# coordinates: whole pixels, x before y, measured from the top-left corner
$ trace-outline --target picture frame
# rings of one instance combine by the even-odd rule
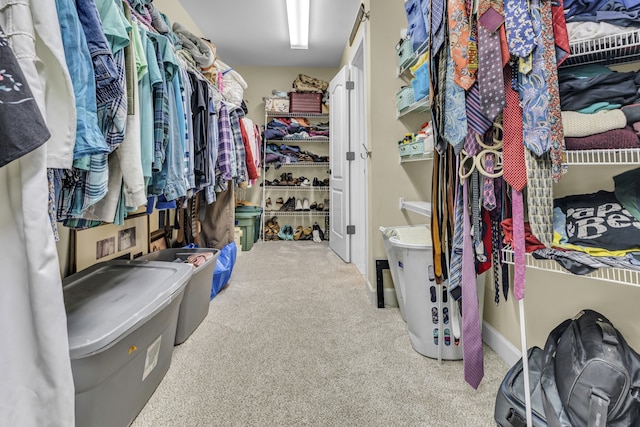
[[[155,252],[160,250],[167,249],[167,241],[164,230],[158,230],[150,234],[149,239],[149,253]]]
[[[80,271],[100,262],[116,259],[134,259],[149,252],[148,239],[148,221],[146,213],[127,217],[122,226],[111,224],[106,224],[96,227],[74,231],[73,259],[72,272]]]

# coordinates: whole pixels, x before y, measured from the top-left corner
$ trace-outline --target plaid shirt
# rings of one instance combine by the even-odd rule
[[[96,91],[97,112],[98,124],[105,138],[107,144],[112,152],[123,141],[126,127],[127,111],[126,78],[124,49],[122,49],[112,56],[118,74],[111,84],[103,86],[97,86]]]
[[[166,152],[169,136],[169,101],[167,93],[167,86],[165,69],[161,51],[157,40],[153,37],[149,37],[153,44],[156,52],[156,61],[160,70],[160,73],[163,77],[163,81],[153,86],[154,126],[154,157],[152,169],[155,173],[161,171],[165,160]],[[153,58],[148,59],[153,61]]]
[[[219,188],[226,189],[226,183],[234,178],[233,167],[234,149],[232,135],[230,117],[226,105],[223,102],[218,113],[218,153],[216,167],[216,182]]]
[[[231,127],[233,134],[233,139],[235,148],[237,173],[236,177],[238,183],[248,182],[248,175],[246,163],[246,154],[239,121],[244,115],[243,109],[238,108],[234,108],[230,114]]]

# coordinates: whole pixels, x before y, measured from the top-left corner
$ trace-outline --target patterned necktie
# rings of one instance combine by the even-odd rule
[[[462,320],[463,360],[465,381],[475,389],[477,389],[484,375],[484,368],[482,342],[481,321],[479,317],[479,310],[476,279],[475,264],[468,207],[468,180],[465,180],[463,186],[463,217],[464,229],[462,271]]]
[[[449,40],[451,57],[455,64],[453,79],[463,90],[468,90],[475,81],[476,75],[476,69],[469,68],[470,56],[471,52],[469,51],[470,33],[471,30],[467,10],[466,2],[463,0],[448,0],[448,5],[447,9],[450,38]]]
[[[554,39],[556,47],[557,64],[558,66],[567,59],[570,53],[570,46],[564,11],[563,0],[557,0],[552,3],[552,15]]]
[[[542,3],[541,11],[542,31],[541,37],[545,48],[544,55],[547,66],[545,75],[547,76],[549,102],[548,107],[549,115],[550,137],[550,150],[552,166],[551,171],[551,175],[554,181],[558,182],[562,174],[567,172],[565,145],[561,115],[557,68],[556,63],[556,45],[554,39],[553,23],[551,2],[546,1]]]
[[[446,91],[444,111],[444,126],[443,135],[447,142],[453,146],[456,154],[462,150],[464,141],[467,131],[467,120],[465,106],[465,91],[454,82],[454,64],[451,56],[447,55],[447,60]]]
[[[509,48],[509,52],[513,55],[524,58],[530,54],[534,46],[534,36],[531,18],[526,0],[505,0],[504,5],[506,34]]]
[[[521,125],[522,121],[522,111],[520,106],[519,95],[512,87],[512,71],[510,66],[506,66],[504,72],[504,82],[506,97],[506,104],[503,114],[503,177],[506,182],[518,191],[522,191],[526,185],[527,181],[527,174],[524,154],[523,133]]]
[[[527,74],[523,74],[521,82],[523,93],[527,94],[522,100],[523,122],[523,142],[528,149],[539,156],[548,151],[550,147],[550,136],[551,132],[549,120],[549,93],[547,75],[548,66],[545,61],[545,45],[543,41],[540,0],[531,0],[531,12],[536,46],[532,53],[532,70]]]
[[[431,0],[431,49],[432,55],[437,55],[444,41],[445,25],[444,26],[445,0]]]
[[[494,178],[488,176],[484,176],[483,189],[483,205],[488,211],[492,211],[496,206],[496,199],[494,191]],[[494,154],[489,152],[485,154],[484,161],[485,162],[484,166],[485,170],[488,175],[493,175],[494,171]]]
[[[524,217],[523,196],[521,192],[513,188],[512,189],[513,229],[514,261],[514,294],[517,300],[522,300],[524,297],[524,291],[526,275],[526,257],[525,244],[524,221]]]
[[[504,89],[502,81],[502,57],[499,32],[497,23],[502,15],[490,6],[485,13],[481,16],[477,27],[478,45],[478,81],[480,93],[480,100],[481,110],[488,119],[493,121],[502,110],[505,103],[505,98]],[[486,27],[483,22],[487,23]]]
[[[468,128],[469,130],[465,142],[465,150],[470,156],[474,156],[480,151],[480,147],[475,139],[478,134],[481,138],[491,126],[493,122],[482,114],[480,106],[480,96],[477,82],[466,92],[466,107]]]
[[[464,237],[464,222],[463,191],[460,178],[456,178],[456,189],[454,201],[454,219],[453,242],[450,259],[449,274],[449,291],[460,288],[462,279],[462,257]],[[460,156],[456,156],[457,164],[456,170],[459,169]]]

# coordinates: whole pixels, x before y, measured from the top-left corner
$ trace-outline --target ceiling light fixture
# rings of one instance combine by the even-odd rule
[[[289,30],[290,44],[291,49],[308,49],[309,23],[309,12],[310,8],[309,4],[309,0],[286,0],[287,13]]]

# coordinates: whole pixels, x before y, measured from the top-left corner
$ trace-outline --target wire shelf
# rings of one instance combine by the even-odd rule
[[[327,167],[331,164],[328,162],[298,162],[296,163],[281,163],[281,167],[304,167],[308,168],[313,167]],[[272,163],[268,163],[264,166],[268,167],[272,167],[275,165]]]
[[[570,42],[570,56],[562,63],[561,67],[566,67],[590,63],[602,63],[607,65],[625,63],[640,60],[640,29],[636,30],[594,39],[583,39],[575,40]]]
[[[404,73],[411,67],[416,64],[417,61],[420,56],[427,51],[428,45],[428,40],[420,45],[416,51],[414,51],[412,55],[397,68],[397,77],[400,77]]]
[[[321,186],[296,186],[272,185],[270,186],[268,185],[264,187],[268,190],[282,190],[305,191],[315,191],[313,190],[322,191],[329,191],[329,187],[325,186],[319,187]]]
[[[566,163],[570,165],[608,165],[631,164],[636,164],[640,163],[640,149],[631,148],[633,149],[608,149],[586,150],[566,150],[567,159]]]
[[[531,254],[526,253],[526,266],[534,269],[570,275],[578,277],[606,281],[621,284],[640,287],[640,271],[629,270],[616,268],[600,268],[589,274],[577,276],[566,270],[553,260],[542,259],[542,260],[535,259]],[[514,251],[510,246],[502,249],[502,262],[514,265]]]
[[[313,216],[328,216],[330,212],[326,211],[316,211],[312,210],[308,211],[286,211],[274,210],[270,210],[263,213],[268,217],[290,217]]]
[[[403,156],[400,156],[400,163],[407,163],[411,162],[429,160],[433,160],[434,156],[433,157],[433,152],[430,152],[426,153],[421,153]]]
[[[419,101],[412,104],[405,108],[400,111],[396,112],[398,118],[413,112],[424,112],[429,111],[429,97],[427,96]]]
[[[313,138],[307,138],[285,139],[269,139],[264,142],[268,143],[289,143],[287,144],[302,142],[328,142],[331,140],[327,137],[317,137]]]
[[[271,117],[298,118],[296,117],[305,118],[324,118],[328,119],[330,114],[320,113],[290,113],[270,112],[266,112],[266,117]]]

